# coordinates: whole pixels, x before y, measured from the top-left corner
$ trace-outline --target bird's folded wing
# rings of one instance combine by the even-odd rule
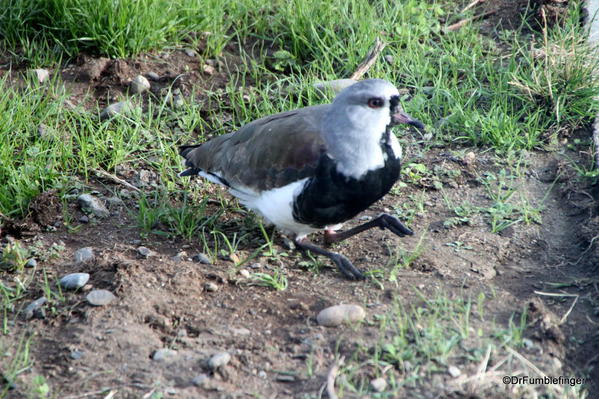
[[[213,139],[188,152],[182,154],[187,160],[187,166],[200,169],[207,173],[217,175],[233,188],[245,188],[257,192],[281,187],[314,174],[320,158],[325,151],[325,145],[320,131],[321,121],[329,105],[319,105],[286,112],[259,119],[244,126],[239,130]]]

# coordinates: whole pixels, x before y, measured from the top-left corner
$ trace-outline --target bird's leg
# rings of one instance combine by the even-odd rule
[[[326,230],[325,231],[324,239],[326,244],[330,244],[339,242],[374,227],[378,227],[382,229],[387,229],[401,237],[408,235],[413,235],[413,232],[395,217],[385,213],[383,213],[371,221],[367,222],[345,231],[337,232]]]
[[[305,238],[296,239],[295,238],[295,243],[298,249],[310,251],[310,252],[328,257],[348,279],[352,280],[365,278],[364,274],[358,269],[345,257],[341,254],[324,249],[314,244]]]

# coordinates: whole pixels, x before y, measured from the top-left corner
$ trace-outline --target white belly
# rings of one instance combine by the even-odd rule
[[[264,191],[258,194],[250,194],[233,189],[231,191],[240,201],[244,205],[260,214],[266,221],[274,225],[285,233],[289,233],[293,234],[298,238],[302,238],[307,235],[318,230],[307,225],[296,222],[293,217],[293,205],[294,199],[299,193],[308,179],[304,179],[297,181],[282,187]]]

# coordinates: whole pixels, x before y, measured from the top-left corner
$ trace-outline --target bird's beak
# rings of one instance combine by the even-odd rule
[[[400,111],[392,115],[392,123],[396,125],[399,124],[408,124],[413,126],[419,129],[424,129],[424,124],[420,121],[412,117],[406,113],[402,111]]]

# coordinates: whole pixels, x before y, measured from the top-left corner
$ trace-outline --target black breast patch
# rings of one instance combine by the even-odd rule
[[[309,180],[301,193],[296,197],[293,208],[293,216],[298,222],[319,228],[344,222],[352,218],[388,193],[393,185],[399,177],[400,171],[400,159],[396,158],[388,142],[381,145],[387,156],[384,167],[368,172],[359,179],[349,178],[337,172],[335,161],[326,154],[322,155],[314,177]]]

